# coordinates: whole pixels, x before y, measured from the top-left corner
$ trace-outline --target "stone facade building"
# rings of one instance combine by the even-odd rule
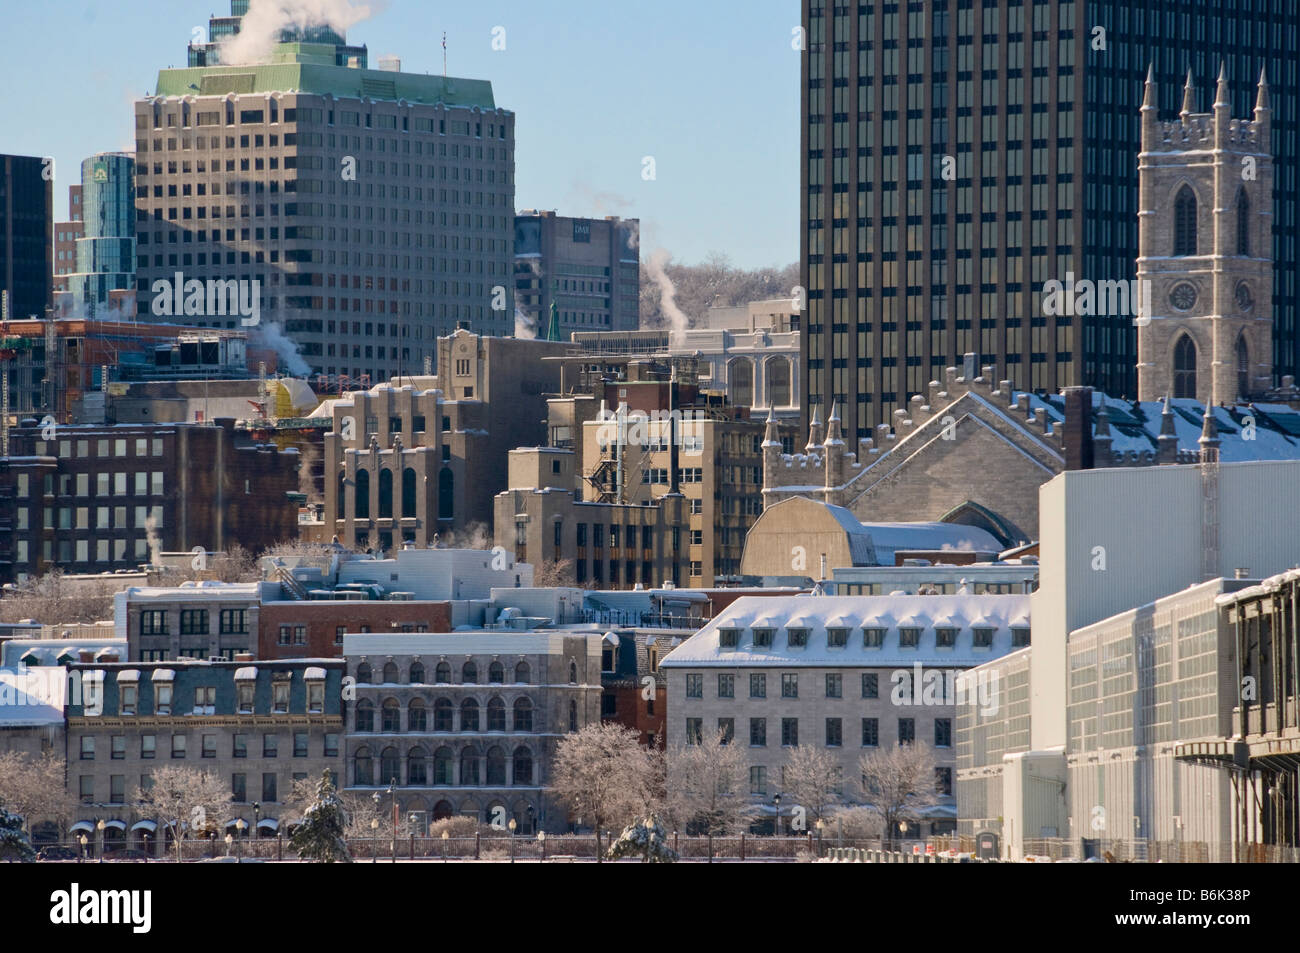
[[[1196,112],[1197,93],[1189,70],[1181,114],[1172,122],[1158,121],[1156,83],[1149,71],[1141,114],[1140,188],[1138,285],[1149,298],[1150,314],[1138,315],[1138,399],[1155,400],[1167,396],[1193,398],[1213,404],[1262,396],[1273,388],[1273,196],[1274,178],[1268,86],[1261,72],[1253,120],[1232,118],[1227,70],[1220,71],[1212,114]]]
[[[768,806],[785,787],[781,772],[793,747],[816,744],[837,757],[843,781],[838,796],[846,803],[861,802],[859,758],[886,746],[921,740],[934,747],[940,803],[927,817],[922,834],[952,831],[955,822],[953,736],[956,696],[950,684],[958,673],[1030,642],[1029,596],[1021,595],[888,596],[743,598],[735,602],[659,663],[668,674],[668,748],[692,742],[713,731],[748,747],[751,762],[749,795]],[[998,705],[997,685],[987,685],[982,699],[987,708]],[[787,796],[780,808],[787,812],[796,807]]]
[[[231,794],[228,816],[215,819],[227,828],[239,817],[262,836],[276,833],[289,810],[294,782],[318,778],[326,769],[338,775],[344,722],[343,663],[337,660],[258,661],[245,658],[228,662],[186,660],[163,663],[74,663],[69,671],[101,681],[102,691],[67,706],[68,792],[78,800],[78,825],[105,819],[104,847],[146,847],[155,851],[164,835],[161,819],[141,816],[132,804],[154,768],[164,763],[206,772],[228,782]]]
[[[400,812],[417,815],[416,830],[447,816],[468,815],[501,827],[514,819],[521,834],[565,829],[566,813],[546,793],[555,746],[560,736],[601,720],[601,632],[558,630],[537,632],[496,629],[442,634],[346,634],[343,653],[357,693],[346,735],[346,789],[366,794],[394,783]]]
[[[494,520],[493,496],[506,486],[508,451],[515,446],[536,444],[544,433],[545,393],[559,389],[559,368],[541,359],[564,348],[557,343],[481,337],[464,330],[438,341],[438,376],[405,377],[330,401],[317,412],[333,418],[332,432],[325,434],[325,500],[322,519],[343,544],[388,551],[406,541],[421,547],[433,543],[440,533],[459,531],[477,522],[489,528]]]

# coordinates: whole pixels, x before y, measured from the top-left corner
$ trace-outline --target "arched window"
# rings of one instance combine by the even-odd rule
[[[472,746],[468,746],[461,752],[460,775],[459,782],[461,786],[476,786],[480,784],[480,758],[476,750]]]
[[[1236,206],[1237,228],[1237,254],[1241,256],[1250,256],[1250,227],[1251,223],[1250,202],[1245,189],[1241,187],[1238,192]]]
[[[394,662],[390,661],[383,666],[382,675],[382,681],[386,684],[394,684],[400,682],[400,674],[397,666]]]
[[[504,732],[506,728],[506,715],[504,702],[498,697],[494,697],[488,701],[487,710],[487,720],[486,727],[488,731],[499,731]]]
[[[477,701],[472,698],[466,698],[461,705],[461,720],[460,731],[479,731],[479,706]]]
[[[372,670],[370,665],[366,662],[361,662],[358,666],[356,672],[356,679],[358,684],[370,684],[372,680]]]
[[[533,781],[533,762],[531,750],[525,746],[521,746],[514,749],[513,760],[513,773],[512,784],[517,785],[531,785]]]
[[[434,704],[434,732],[453,732],[453,720],[454,706],[450,699],[440,697]]]
[[[337,481],[337,494],[336,501],[338,518],[345,519],[347,515],[347,479],[345,470],[339,469]]]
[[[451,677],[451,672],[449,663],[445,662],[439,662],[435,668],[435,683],[440,684],[446,684],[450,683]]]
[[[513,704],[513,731],[518,732],[531,732],[533,728],[533,706],[531,700],[527,698],[519,698]]]
[[[791,402],[791,365],[789,360],[785,358],[774,358],[769,361],[767,366],[768,378],[768,404],[773,407],[788,406]]]
[[[478,679],[476,663],[471,660],[464,663],[462,670],[462,682],[466,684],[476,684]]]
[[[381,723],[383,732],[397,732],[401,731],[400,706],[396,698],[386,698],[382,704],[382,719]]]
[[[435,822],[452,817],[454,812],[451,804],[445,800],[441,800],[435,804],[433,812],[433,818]]]
[[[395,782],[399,784],[401,780],[400,771],[400,759],[397,748],[390,746],[383,750],[380,760],[380,782],[385,784]]]
[[[354,784],[361,786],[373,785],[373,761],[369,748],[363,747],[357,750],[354,756]]]
[[[1197,349],[1189,335],[1184,334],[1178,341],[1174,350],[1174,398],[1196,398]]]
[[[504,666],[498,661],[492,661],[489,666],[489,684],[502,684],[504,681]]]
[[[374,708],[372,703],[366,699],[361,699],[356,706],[356,732],[374,732]]]
[[[527,662],[521,661],[516,665],[515,670],[514,680],[516,684],[529,684],[530,680],[530,667]]]
[[[454,476],[450,468],[444,467],[439,471],[438,484],[438,519],[443,520],[449,520],[454,518]]]
[[[506,782],[506,762],[504,750],[497,745],[488,750],[486,758],[486,774],[485,783],[490,786],[504,786]]]
[[[417,514],[416,483],[417,477],[414,469],[408,467],[403,470],[402,481],[402,491],[401,514],[403,518],[414,518]]]
[[[421,663],[417,661],[411,664],[409,671],[409,681],[413,684],[420,684],[424,683],[425,675],[425,666]]]
[[[378,482],[378,510],[380,518],[393,518],[393,475],[390,469],[384,468],[379,471]]]
[[[577,669],[576,662],[571,660],[569,664],[569,684],[577,684]]]
[[[1251,396],[1251,388],[1250,369],[1248,348],[1243,334],[1238,337],[1235,351],[1237,374],[1238,397],[1244,399]]]
[[[729,371],[729,378],[731,401],[734,406],[749,407],[753,405],[753,364],[747,359],[738,359],[732,362]]]
[[[370,506],[369,495],[370,483],[368,471],[362,469],[357,471],[355,482],[355,515],[357,519],[368,519],[370,515]]]
[[[424,785],[428,783],[427,774],[427,760],[425,750],[421,747],[416,747],[408,753],[407,785]]]
[[[1174,222],[1174,256],[1197,255],[1197,200],[1190,186],[1185,184],[1179,190],[1175,199]]]
[[[438,785],[450,785],[454,783],[453,773],[454,757],[452,750],[446,746],[438,748],[434,755],[434,767],[433,784]]]
[[[578,712],[576,700],[570,700],[569,705],[569,728],[570,732],[576,732],[578,729]]]
[[[427,712],[423,700],[417,698],[411,700],[408,706],[408,731],[415,732],[423,732],[427,730]]]

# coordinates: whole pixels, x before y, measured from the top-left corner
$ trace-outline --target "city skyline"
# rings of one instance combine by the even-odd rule
[[[517,2],[434,11],[404,0],[395,0],[349,29],[349,42],[368,45],[371,69],[387,54],[401,58],[403,71],[437,76],[443,69],[442,33],[447,34],[449,76],[491,81],[498,105],[519,116],[517,208],[556,209],[561,215],[640,217],[644,249],[666,248],[677,262],[694,263],[723,250],[737,267],[785,266],[797,259],[798,191],[790,184],[796,176],[799,54],[792,46],[799,12],[792,4],[762,0],[738,20],[725,10],[670,1],[641,11],[621,11],[581,2],[559,25],[539,8]],[[207,27],[209,15],[225,16],[228,3],[179,2],[157,17],[111,8],[100,2],[61,1],[15,8],[8,16],[15,35],[60,35],[67,63],[54,75],[38,44],[19,44],[2,84],[7,153],[55,157],[55,220],[66,221],[68,190],[83,159],[97,152],[133,149],[132,103],[155,88],[159,69],[184,67],[185,44]],[[710,88],[726,108],[681,108]],[[50,124],[39,117],[49,114],[77,115],[77,122]],[[103,108],[84,110],[84,96],[94,88]],[[655,158],[655,179],[642,179],[644,157]],[[43,83],[41,96],[31,96],[35,76]],[[578,153],[556,145],[572,142]],[[789,135],[772,135],[783,124]]]

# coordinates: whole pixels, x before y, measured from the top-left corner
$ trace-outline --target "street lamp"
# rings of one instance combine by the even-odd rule
[[[408,816],[409,833],[410,841],[410,859],[414,860],[414,851],[415,847],[414,842],[416,834],[417,814],[412,811]]]
[[[544,831],[538,831],[537,838],[541,846],[541,861],[545,863],[546,857],[546,835]]]
[[[773,796],[773,802],[775,810],[775,817],[774,836],[780,836],[780,811],[781,795],[778,793]]]
[[[102,818],[97,821],[96,826],[99,833],[99,855],[98,862],[102,864],[105,844],[105,832],[106,826],[105,822]]]
[[[447,847],[449,839],[449,834],[448,830],[444,829],[441,834],[442,848],[445,864],[447,861]]]
[[[508,823],[508,827],[510,835],[511,853],[510,863],[514,863],[515,857],[515,832],[517,827],[516,820],[512,817]]]
[[[372,819],[371,823],[372,835],[372,863],[377,863],[377,832],[379,824],[378,817]]]
[[[84,860],[87,844],[87,836],[83,833],[78,836],[81,852],[78,859],[78,863],[80,863]]]
[[[392,804],[393,826],[391,834],[392,863],[396,864],[396,842],[398,819],[398,810],[396,798],[396,794],[395,779],[390,779],[390,784],[386,792],[392,797]]]
[[[817,831],[817,856],[820,857],[821,853],[821,848],[823,833],[826,826],[824,819],[819,818],[816,822],[815,826]]]
[[[228,859],[231,855],[231,849],[234,839],[232,834],[227,833],[224,838],[226,849],[226,856]]]

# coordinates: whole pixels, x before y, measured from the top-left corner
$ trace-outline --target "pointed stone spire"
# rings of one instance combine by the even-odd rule
[[[1093,467],[1104,467],[1112,464],[1112,439],[1109,422],[1109,416],[1105,399],[1105,395],[1101,395],[1100,403],[1096,412],[1093,439]]]
[[[1201,454],[1202,462],[1208,462],[1212,459],[1216,461],[1220,442],[1216,422],[1213,415],[1213,405],[1207,402],[1203,419],[1202,432],[1198,442],[1201,448]]]
[[[1157,109],[1157,93],[1154,76],[1154,71],[1153,64],[1149,64],[1146,78],[1144,86],[1144,98],[1142,104],[1142,109]]]
[[[1192,70],[1189,65],[1184,91],[1183,105],[1180,114],[1181,118],[1185,120],[1195,111],[1195,93]]]
[[[837,404],[833,402],[832,407],[831,414],[828,420],[828,431],[824,445],[843,445],[841,423],[841,419],[838,411]]]
[[[820,404],[813,406],[813,411],[810,425],[809,438],[808,443],[805,449],[809,452],[813,452],[821,447],[823,443],[823,432],[821,418]]]
[[[775,447],[779,448],[781,445],[774,408],[769,408],[769,413],[766,420],[765,438],[762,447]]]
[[[1160,438],[1172,437],[1176,439],[1176,433],[1174,425],[1174,417],[1171,405],[1170,397],[1166,395],[1163,401],[1163,407],[1161,417],[1161,423]]]
[[[1098,438],[1110,439],[1109,413],[1103,397],[1103,399],[1097,411],[1094,436],[1094,440]]]
[[[1225,63],[1221,61],[1221,66],[1217,81],[1216,97],[1214,107],[1217,110],[1230,108],[1230,96],[1229,83]]]
[[[1257,117],[1261,112],[1270,111],[1268,87],[1265,70],[1262,66],[1257,87],[1257,99],[1254,111]]]

